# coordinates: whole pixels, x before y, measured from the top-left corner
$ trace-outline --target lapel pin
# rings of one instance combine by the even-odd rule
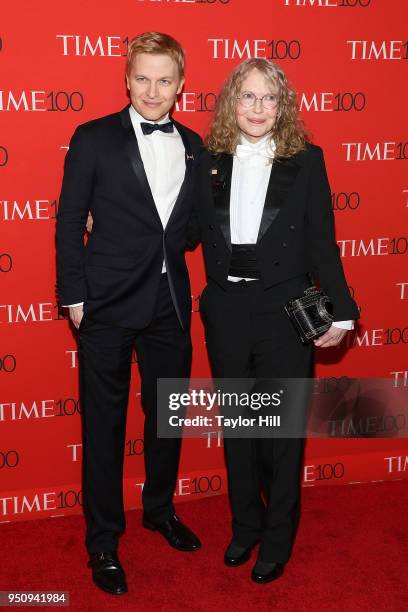
[[[211,170],[211,174],[214,175],[218,174],[218,170],[216,168],[212,168]]]
[[[192,155],[186,154],[186,159],[189,160],[194,160],[194,155]]]

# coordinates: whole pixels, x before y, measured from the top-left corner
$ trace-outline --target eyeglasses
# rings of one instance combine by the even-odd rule
[[[279,101],[277,96],[273,94],[266,94],[262,97],[258,97],[252,92],[243,92],[236,97],[244,107],[249,108],[253,107],[259,99],[265,109],[272,110],[276,108]]]

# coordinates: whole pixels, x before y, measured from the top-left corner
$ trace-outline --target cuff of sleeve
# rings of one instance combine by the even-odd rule
[[[67,308],[71,307],[75,307],[80,306],[84,304],[84,302],[80,302],[80,303],[71,304],[67,305],[63,305],[61,306]]]
[[[347,320],[345,321],[335,321],[331,324],[334,326],[338,328],[350,330],[354,329],[354,321],[352,320]]]

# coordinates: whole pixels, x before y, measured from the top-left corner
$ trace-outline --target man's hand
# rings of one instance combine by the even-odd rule
[[[93,218],[90,212],[89,211],[86,225],[86,229],[88,233],[90,233],[92,232],[93,222]]]
[[[321,348],[325,348],[338,345],[342,340],[345,336],[348,330],[344,329],[338,328],[332,325],[324,334],[314,341],[315,346]]]
[[[74,326],[78,329],[83,317],[83,305],[73,307],[69,307],[69,315],[72,322]]]

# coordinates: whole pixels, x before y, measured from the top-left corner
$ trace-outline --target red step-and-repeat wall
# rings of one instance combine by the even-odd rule
[[[408,52],[406,0],[145,0],[72,0],[68,2],[43,1],[9,4],[1,10],[0,33],[0,522],[76,513],[81,511],[80,473],[81,455],[80,407],[78,400],[78,365],[75,333],[56,306],[54,229],[64,158],[70,138],[77,124],[121,109],[128,102],[124,78],[124,64],[128,41],[136,34],[149,29],[168,32],[180,41],[188,53],[186,85],[174,113],[177,119],[204,135],[211,120],[217,93],[228,72],[243,59],[255,56],[272,58],[282,65],[299,94],[299,108],[315,142],[323,147],[332,188],[338,241],[348,281],[361,310],[360,324],[340,349],[317,352],[317,377],[386,377],[408,390],[408,329],[407,214],[408,199],[406,109]],[[308,440],[305,458],[303,486],[336,485],[408,477],[408,442],[403,438]],[[216,436],[185,440],[175,499],[181,501],[227,491],[221,440]],[[143,475],[143,446],[138,369],[135,361],[130,398],[125,461],[125,507],[139,507]],[[188,256],[194,307],[192,330],[194,349],[193,376],[202,378],[209,374],[203,330],[198,309],[200,292],[205,284],[200,250]]]

